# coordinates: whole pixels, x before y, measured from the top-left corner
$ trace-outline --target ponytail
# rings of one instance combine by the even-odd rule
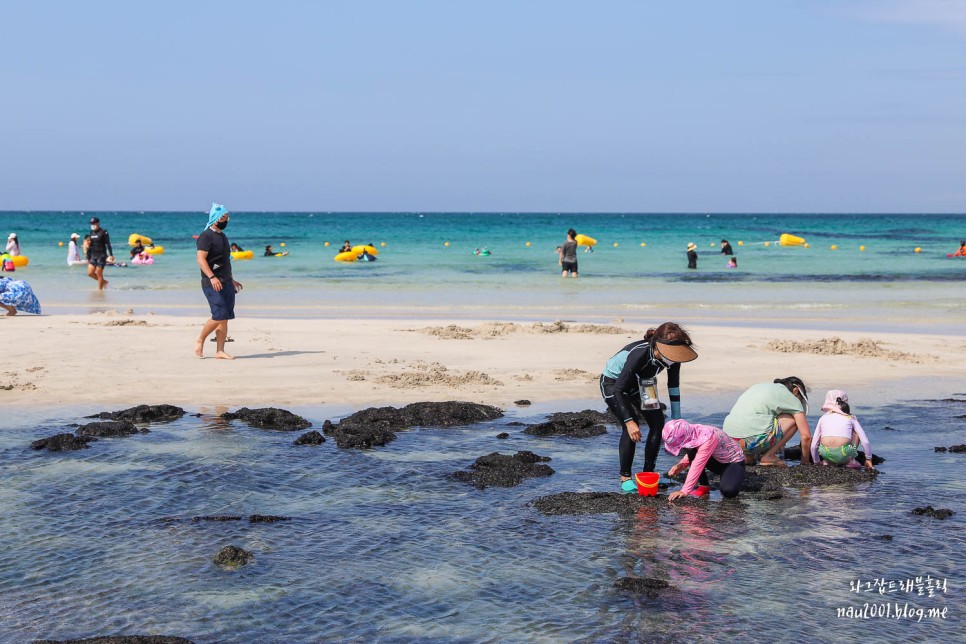
[[[841,410],[847,415],[851,414],[849,404],[840,397],[836,397],[836,402]]]
[[[789,377],[783,378],[776,378],[772,383],[784,385],[791,393],[795,386],[799,388],[803,395],[807,400],[807,394],[808,390],[804,382],[800,378],[793,376]]]

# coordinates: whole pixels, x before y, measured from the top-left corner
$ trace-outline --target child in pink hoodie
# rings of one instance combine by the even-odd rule
[[[674,476],[686,469],[690,470],[682,489],[669,495],[671,501],[691,494],[698,484],[708,486],[708,479],[704,469],[708,469],[721,477],[719,487],[723,496],[727,498],[738,496],[745,477],[745,465],[743,452],[738,442],[716,426],[689,423],[684,420],[676,419],[666,423],[662,431],[665,449],[675,457],[684,449],[685,457],[670,469],[669,475]]]

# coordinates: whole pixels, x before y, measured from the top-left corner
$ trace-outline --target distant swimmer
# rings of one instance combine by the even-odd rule
[[[966,240],[961,240],[960,246],[958,250],[954,253],[948,256],[955,257],[966,256]]]
[[[145,248],[142,243],[142,239],[136,239],[136,243],[134,247],[130,251],[130,258],[133,259],[138,256],[144,252]]]
[[[231,243],[230,246],[230,251],[233,252],[244,252],[244,250],[241,246],[236,243]]]
[[[266,245],[263,256],[267,257],[284,256],[288,255],[287,251],[280,253],[276,253],[273,249],[272,245]]]
[[[560,257],[561,277],[571,277],[576,278],[579,276],[578,271],[577,253],[576,231],[571,227],[567,232],[567,236],[566,241],[560,246]]]
[[[730,256],[734,254],[731,244],[725,239],[721,239],[721,254],[723,255]]]
[[[352,248],[352,246],[349,240],[345,240],[343,245],[340,251],[340,253],[349,252],[351,252]]]
[[[698,255],[696,251],[697,246],[693,243],[689,243],[687,246],[688,269],[697,269],[697,263]]]
[[[737,268],[737,260],[735,256],[731,256],[728,261],[727,268]]]

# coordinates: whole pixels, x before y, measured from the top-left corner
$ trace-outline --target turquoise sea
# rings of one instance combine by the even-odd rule
[[[834,328],[864,328],[872,319],[878,329],[900,329],[913,319],[940,332],[960,331],[966,308],[961,290],[966,273],[966,259],[947,259],[966,235],[966,215],[876,214],[394,213],[304,213],[236,212],[226,232],[231,240],[256,253],[254,260],[234,262],[235,277],[247,287],[238,306],[241,315],[325,317],[454,317],[489,319],[567,319],[644,321],[671,315],[689,320],[718,319],[737,324],[774,320]],[[205,212],[1,212],[0,231],[17,233],[31,264],[16,274],[31,283],[49,314],[110,309],[197,315],[204,314],[192,239],[207,221]],[[151,267],[108,268],[109,292],[97,294],[83,267],[66,266],[66,244],[72,231],[84,235],[94,214],[110,232],[118,257],[125,257],[130,233],[149,235],[166,250]],[[554,250],[570,227],[598,240],[594,253],[579,253],[580,280],[560,279]],[[346,264],[332,260],[346,238],[356,245],[371,242],[381,251],[377,262]],[[740,267],[729,270],[718,246],[722,237],[732,242]],[[810,248],[775,245],[782,232],[804,237]],[[685,253],[689,241],[699,246],[698,270],[687,271]],[[261,257],[265,244],[281,250],[291,253],[285,258]],[[490,249],[491,256],[475,256],[475,248]]]

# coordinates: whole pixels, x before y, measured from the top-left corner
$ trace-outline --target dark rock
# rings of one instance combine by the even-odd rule
[[[78,639],[56,640],[34,640],[32,644],[193,644],[192,640],[174,636],[152,635],[131,635],[127,636],[102,636]]]
[[[236,411],[223,413],[220,417],[229,420],[240,419],[252,426],[259,428],[286,431],[295,431],[305,429],[313,424],[302,417],[283,409],[273,408],[263,408],[251,409],[244,407]]]
[[[961,453],[966,452],[966,444],[961,444],[959,445],[955,445],[948,448],[949,453]]]
[[[876,539],[884,541],[891,541],[894,539],[893,535],[887,534],[882,534],[884,535],[879,535],[875,537]]]
[[[945,447],[937,446],[938,447],[934,447],[934,452],[939,453],[944,453],[948,451],[949,450]]]
[[[601,435],[608,432],[602,423],[614,423],[613,418],[607,414],[591,410],[585,410],[580,412],[560,412],[552,414],[546,422],[528,426],[524,433],[539,436],[546,436],[557,435],[583,438]]]
[[[111,412],[102,412],[86,417],[142,423],[157,422],[165,422],[180,419],[185,413],[183,408],[167,404],[155,405],[142,404],[128,409]]]
[[[510,434],[506,432],[502,432],[496,435],[497,440],[498,439],[508,439]]]
[[[520,400],[514,401],[514,404],[520,406],[527,406],[531,405],[531,401],[526,399],[522,399]]]
[[[365,409],[346,417],[337,425],[323,426],[323,430],[334,437],[338,446],[342,448],[366,448],[383,445],[395,439],[394,431],[414,427],[441,427],[464,426],[496,419],[503,416],[503,412],[495,407],[475,403],[449,401],[451,402],[423,402],[410,404],[402,408],[386,407]]]
[[[884,431],[899,431],[899,430],[890,426],[885,426],[881,429]]]
[[[634,577],[623,577],[615,580],[614,585],[617,589],[646,595],[652,598],[657,596],[662,592],[668,589],[671,585],[666,581],[654,578]]]
[[[117,437],[133,435],[140,433],[147,433],[149,430],[145,428],[139,428],[132,423],[127,421],[103,421],[101,422],[94,422],[79,426],[76,431],[77,436],[84,436],[105,438],[110,437]]]
[[[322,428],[323,432],[327,434],[331,432],[335,426],[331,421],[332,420],[324,420]]]
[[[252,554],[238,547],[229,545],[221,549],[216,555],[213,560],[216,565],[228,567],[239,567],[247,564],[254,558]]]
[[[746,468],[746,476],[742,490],[754,491],[758,489],[773,487],[793,487],[820,486],[867,483],[875,480],[879,473],[875,470],[869,471],[864,469],[815,465],[801,465],[793,467],[768,467],[754,466]]]
[[[537,498],[532,505],[543,514],[552,515],[575,515],[613,513],[621,515],[632,515],[643,507],[663,507],[669,504],[668,497],[664,495],[646,497],[635,494],[625,494],[614,492],[589,492],[583,493],[565,492]],[[694,497],[686,497],[675,501],[673,505],[707,505],[707,500]]]
[[[37,450],[46,449],[53,452],[62,451],[70,451],[88,448],[88,443],[96,440],[96,438],[88,437],[81,437],[68,433],[62,433],[34,441],[30,445],[31,449]]]
[[[955,418],[958,419],[966,419],[966,415],[957,415],[953,417]]]
[[[940,520],[944,520],[949,517],[955,514],[951,509],[935,509],[930,505],[923,507],[919,507],[912,510],[912,514],[919,516],[929,516]]]
[[[526,426],[526,423],[525,423],[518,421],[511,421],[506,424],[506,426],[516,427],[521,426]]]
[[[289,521],[293,518],[285,516],[265,515],[249,515],[249,523],[272,523],[285,521]]]
[[[453,474],[456,479],[468,482],[480,489],[493,486],[498,487],[512,487],[517,485],[527,478],[549,476],[553,474],[554,470],[541,462],[550,460],[549,457],[540,456],[528,451],[519,451],[513,455],[506,455],[495,452],[477,459],[474,464],[470,466],[470,471],[460,471]]]
[[[302,435],[295,440],[293,444],[296,445],[318,445],[325,442],[324,436],[320,432],[313,430]]]
[[[214,521],[218,522],[237,521],[241,521],[243,517],[236,515],[208,515],[204,516],[198,516],[192,517],[192,521]]]

